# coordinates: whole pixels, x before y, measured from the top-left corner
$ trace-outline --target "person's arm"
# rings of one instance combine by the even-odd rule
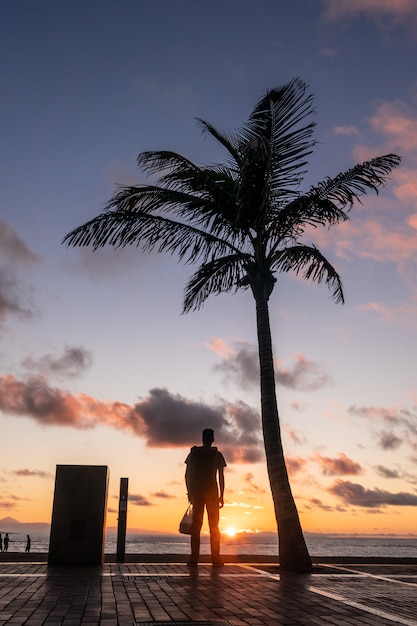
[[[192,503],[192,499],[191,486],[190,474],[189,465],[187,464],[185,475],[185,481],[187,489],[187,496],[190,503]]]
[[[220,508],[224,506],[224,491],[225,487],[224,472],[224,468],[220,466],[219,471],[219,489],[220,493],[219,498],[219,502]]]

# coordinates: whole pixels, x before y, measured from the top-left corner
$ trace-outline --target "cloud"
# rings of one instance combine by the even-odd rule
[[[392,432],[384,431],[379,434],[379,443],[380,447],[384,450],[393,450],[399,448],[403,441],[403,440]]]
[[[415,0],[323,0],[325,8],[325,16],[330,19],[337,20],[342,19],[359,17],[367,15],[378,20],[387,19],[395,23],[402,22],[407,23],[415,18]]]
[[[23,367],[30,370],[34,370],[41,375],[47,377],[52,375],[61,378],[74,378],[81,375],[91,366],[92,360],[92,353],[80,346],[66,346],[62,355],[56,356],[49,354],[36,358],[31,355],[25,358],[22,362]]]
[[[245,342],[237,342],[232,349],[222,340],[217,339],[208,346],[220,356],[221,362],[214,366],[214,370],[223,374],[225,383],[232,382],[242,387],[259,385],[259,360],[257,347]],[[280,360],[276,361],[275,375],[277,384],[293,389],[308,391],[313,391],[319,389],[329,382],[329,378],[323,366],[309,360],[301,354],[295,354],[295,365],[291,368],[285,368]]]
[[[417,184],[416,180],[417,168],[417,110],[400,100],[396,100],[388,102],[384,102],[379,105],[369,120],[372,130],[379,136],[384,138],[384,145],[379,149],[384,152],[396,152],[404,157],[400,168],[392,176],[394,195],[403,203],[404,209],[407,213],[407,217],[404,221],[400,221],[395,231],[403,233],[403,237],[412,234],[415,229],[415,212],[417,208]],[[415,253],[416,248],[407,239],[407,250]],[[410,215],[410,206],[413,211]],[[403,227],[400,231],[398,226]],[[396,216],[398,222],[397,208]]]
[[[333,128],[335,135],[339,135],[350,136],[356,135],[359,133],[358,129],[354,126],[337,126]]]
[[[403,155],[415,155],[417,150],[416,144],[417,128],[417,117],[416,110],[401,100],[394,100],[380,103],[373,114],[369,119],[369,123],[374,131],[382,136],[387,137],[386,142],[391,147],[391,151],[398,151]]]
[[[175,496],[169,494],[163,491],[159,491],[151,494],[153,498],[154,497],[164,499],[175,499]]]
[[[252,345],[245,342],[237,342],[232,350],[223,340],[216,339],[210,345],[211,349],[222,359],[220,363],[214,366],[214,370],[223,374],[225,382],[232,382],[242,387],[259,385],[259,359],[257,349]]]
[[[298,402],[299,401],[295,401],[291,402],[291,405],[294,410],[301,413],[307,410],[308,406],[307,404]]]
[[[282,429],[285,434],[293,443],[297,445],[301,445],[307,443],[307,440],[304,434],[299,432],[294,429],[290,428],[285,424],[284,424],[282,428]]]
[[[27,245],[18,235],[15,229],[9,224],[0,220],[0,259],[12,265],[23,265],[30,266],[38,263],[40,259],[39,255],[32,252]]]
[[[190,446],[201,442],[201,431],[207,427],[214,428],[216,440],[220,442],[222,451],[225,455],[227,462],[252,463],[261,461],[264,457],[262,442],[260,418],[258,411],[241,402],[231,405],[220,399],[215,406],[186,399],[178,394],[172,394],[167,389],[155,388],[150,390],[147,397],[139,400],[134,406],[119,402],[103,402],[85,394],[73,394],[49,385],[43,377],[32,377],[26,380],[19,380],[12,375],[0,376],[0,411],[10,415],[30,418],[45,426],[69,427],[79,429],[89,429],[102,425],[132,433],[136,436],[143,438],[149,447],[170,448]]]
[[[4,500],[0,499],[0,509],[5,509],[7,510],[16,508],[16,502],[7,500]]]
[[[23,500],[27,500],[27,498],[21,498],[17,496],[11,495],[13,496],[6,496],[8,497],[0,496],[0,509],[16,509],[17,505]]]
[[[222,360],[225,359],[232,358],[234,355],[234,351],[225,341],[220,338],[215,338],[210,342],[206,344],[207,347],[218,355]]]
[[[285,457],[285,461],[288,472],[290,476],[293,476],[303,470],[306,464],[306,460],[300,457]]]
[[[247,502],[245,502],[239,501],[241,502],[233,501],[229,501],[225,503],[225,507],[234,508],[250,509],[261,510],[264,508],[262,505],[257,504],[253,505]]]
[[[254,482],[254,477],[253,473],[249,472],[248,471],[242,478],[245,484],[245,492],[251,493],[260,494],[266,493],[266,490],[260,485]]]
[[[221,442],[221,448],[226,457],[228,462],[259,462],[263,457],[260,430],[260,417],[258,412],[242,402],[234,404],[228,404],[219,398],[217,405],[210,405],[200,402],[190,401],[177,394],[172,394],[166,389],[157,388],[148,391],[148,397],[135,404],[133,411],[140,419],[143,425],[143,435],[147,441],[147,445],[151,447],[168,447],[190,445],[201,442],[201,434],[203,429],[209,427],[215,431],[215,446],[217,441]]]
[[[305,507],[309,510],[314,509],[319,509],[328,512],[332,512],[336,510],[342,511],[346,510],[338,507],[333,507],[329,505],[323,503],[320,499],[316,498],[312,498],[309,502],[311,503]]]
[[[154,388],[148,392],[148,397],[135,404],[132,411],[143,425],[143,432],[149,446],[168,447],[179,445],[190,444],[201,441],[201,433],[204,428],[209,427],[215,431],[216,437],[221,430],[227,428],[227,422],[223,403],[219,402],[219,406],[210,406],[201,402],[189,401],[178,394],[173,394],[162,388]]]
[[[361,485],[339,479],[327,490],[333,495],[341,499],[347,505],[371,508],[384,508],[388,506],[417,506],[417,495],[405,492],[393,493],[384,490],[376,489],[366,489]]]
[[[362,473],[362,468],[360,464],[355,462],[343,453],[339,453],[336,458],[325,457],[317,453],[313,458],[313,459],[321,468],[322,473],[327,476],[348,475],[357,475]]]
[[[416,413],[405,408],[389,407],[374,407],[353,405],[348,408],[348,413],[359,417],[368,420],[377,432],[378,441],[381,448],[385,450],[390,450],[398,448],[404,442],[414,447],[417,445],[417,417]]]
[[[140,433],[140,424],[136,424],[129,405],[116,402],[110,403],[104,403],[84,394],[73,395],[67,392],[51,386],[41,377],[32,377],[25,381],[16,379],[13,375],[0,376],[0,410],[7,414],[31,418],[45,426],[50,425],[70,427],[81,429],[92,428],[100,423]]]
[[[26,284],[22,284],[18,278],[18,271],[23,266],[27,268],[35,265],[41,258],[31,251],[26,244],[17,234],[14,228],[10,225],[3,221],[0,221],[0,322],[4,321],[8,316],[17,317],[21,319],[29,319],[35,315],[35,308],[30,302],[28,295],[31,291],[30,287]]]
[[[360,211],[355,213],[355,217],[353,221],[340,224],[336,230],[331,231],[317,230],[314,234],[316,244],[320,247],[331,247],[338,258],[343,260],[360,259],[369,259],[381,263],[391,263],[401,271],[401,281],[407,280],[412,285],[411,277],[417,265],[417,246],[416,231],[412,224],[415,207],[411,216],[410,212],[411,200],[407,200],[401,209],[401,203],[396,202],[395,215],[392,210],[392,201],[388,210],[384,210],[384,202],[382,198],[378,199],[380,203],[380,210],[378,214],[373,214],[371,196],[367,202],[366,212]],[[404,175],[396,173],[396,181],[404,181]],[[417,209],[417,184],[413,201]],[[394,190],[398,196],[400,187],[398,183]],[[412,172],[412,176],[417,176],[417,169]]]
[[[4,321],[8,316],[17,317],[24,320],[32,318],[35,314],[34,308],[29,304],[25,302],[25,296],[21,294],[25,292],[25,287],[19,283],[19,282],[12,274],[0,267],[0,322]]]
[[[292,369],[285,369],[282,364],[282,360],[277,362],[276,377],[277,383],[289,388],[305,391],[315,391],[326,385],[329,381],[329,377],[325,370],[324,366],[318,364],[305,358],[302,354],[295,354],[295,364]]]
[[[415,277],[417,269],[417,240],[416,236],[417,214],[417,113],[415,107],[398,100],[387,102],[380,102],[368,120],[369,130],[378,141],[378,145],[356,145],[353,156],[357,162],[363,162],[376,156],[395,152],[403,157],[400,167],[391,172],[386,186],[378,198],[374,193],[367,194],[365,210],[356,204],[353,219],[329,231],[318,229],[314,231],[314,240],[318,246],[333,249],[337,257],[348,260],[353,258],[368,259],[382,263],[392,263],[399,273],[399,280],[407,284],[412,301],[397,304],[396,310],[391,312],[391,319],[397,319],[405,315],[410,319],[415,319],[417,308],[416,302]],[[387,320],[390,312],[380,303],[373,303],[384,316]],[[338,132],[346,132],[349,128],[339,127]]]
[[[383,465],[379,465],[375,468],[377,472],[377,473],[383,477],[389,479],[393,479],[400,478],[401,474],[396,470],[382,466]]]
[[[137,494],[129,494],[128,499],[129,503],[130,503],[136,506],[153,506],[151,502],[144,496]]]
[[[12,475],[13,474],[20,477],[36,477],[45,478],[50,479],[48,478],[53,478],[53,474],[44,471],[38,470],[20,469],[22,470],[16,470],[12,471]]]

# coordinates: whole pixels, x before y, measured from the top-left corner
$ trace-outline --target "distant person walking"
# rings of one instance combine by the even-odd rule
[[[31,548],[31,539],[29,535],[27,535],[27,539],[25,551],[27,553],[29,553]]]
[[[220,566],[224,565],[220,555],[219,509],[224,506],[224,468],[226,464],[224,457],[212,444],[214,440],[214,433],[212,429],[204,429],[202,435],[203,446],[193,446],[185,462],[187,466],[185,476],[189,500],[193,506],[193,522],[191,534],[191,555],[187,565],[194,566],[198,565],[200,550],[200,534],[204,515],[204,511],[206,507],[210,533],[211,557],[213,566]]]
[[[8,533],[6,533],[4,539],[4,546],[3,550],[4,552],[8,552],[9,541],[9,537]]]

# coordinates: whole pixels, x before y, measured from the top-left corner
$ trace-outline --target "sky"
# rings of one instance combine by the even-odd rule
[[[303,529],[307,532],[415,535],[417,502],[417,80],[416,66],[417,14],[415,0],[184,0],[52,1],[2,2],[0,30],[1,85],[0,254],[0,518],[10,516],[22,522],[50,522],[56,465],[107,465],[110,473],[107,526],[116,526],[120,477],[129,477],[128,528],[175,533],[187,503],[183,465],[191,445],[200,445],[202,428],[211,427],[227,462],[225,504],[221,512],[221,530],[267,531],[276,529],[262,443],[254,300],[249,292],[209,298],[201,310],[182,315],[183,289],[195,268],[184,266],[174,257],[129,250],[66,248],[61,242],[66,233],[101,212],[117,186],[148,182],[136,165],[137,154],[147,150],[172,149],[199,163],[221,162],[226,155],[214,141],[202,136],[195,118],[202,118],[225,130],[239,129],[265,91],[300,76],[314,97],[316,145],[301,189],[376,156],[395,152],[403,161],[379,194],[370,193],[352,208],[349,222],[328,230],[316,229],[310,239],[336,268],[344,283],[345,305],[334,303],[325,285],[313,285],[295,276],[279,275],[270,306],[279,409],[286,461]]]

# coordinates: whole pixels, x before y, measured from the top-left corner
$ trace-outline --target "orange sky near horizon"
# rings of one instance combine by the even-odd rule
[[[405,536],[414,535],[415,519],[415,507],[403,507],[399,510],[393,510],[389,507],[374,512],[357,508],[348,512],[344,511],[329,511],[325,506],[323,511],[311,508],[303,497],[297,498],[297,487],[293,487],[303,531],[313,533],[383,535],[394,535]],[[252,532],[276,532],[276,525],[272,501],[267,482],[265,467],[260,465],[256,469],[256,476],[251,474],[247,491],[241,488],[244,483],[248,484],[248,474],[240,474],[239,469],[227,467],[225,471],[226,488],[225,503],[220,515],[220,528],[223,534],[229,529],[234,529],[237,533]],[[175,471],[167,472],[172,478],[168,487],[178,495],[167,498],[163,493],[155,494],[156,498],[152,504],[144,497],[136,497],[137,482],[134,475],[129,477],[129,489],[130,501],[128,505],[127,524],[128,531],[137,529],[149,532],[174,533],[178,532],[178,525],[187,505],[185,487],[182,483],[183,471],[182,465],[178,462]],[[15,517],[20,523],[43,522],[50,523],[52,511],[54,480],[52,476],[47,479],[33,479],[37,498],[28,500],[24,505],[9,513],[10,517]],[[116,477],[109,467],[110,472],[106,528],[117,528],[118,501],[120,478]],[[205,516],[202,532],[208,532],[207,520]]]

